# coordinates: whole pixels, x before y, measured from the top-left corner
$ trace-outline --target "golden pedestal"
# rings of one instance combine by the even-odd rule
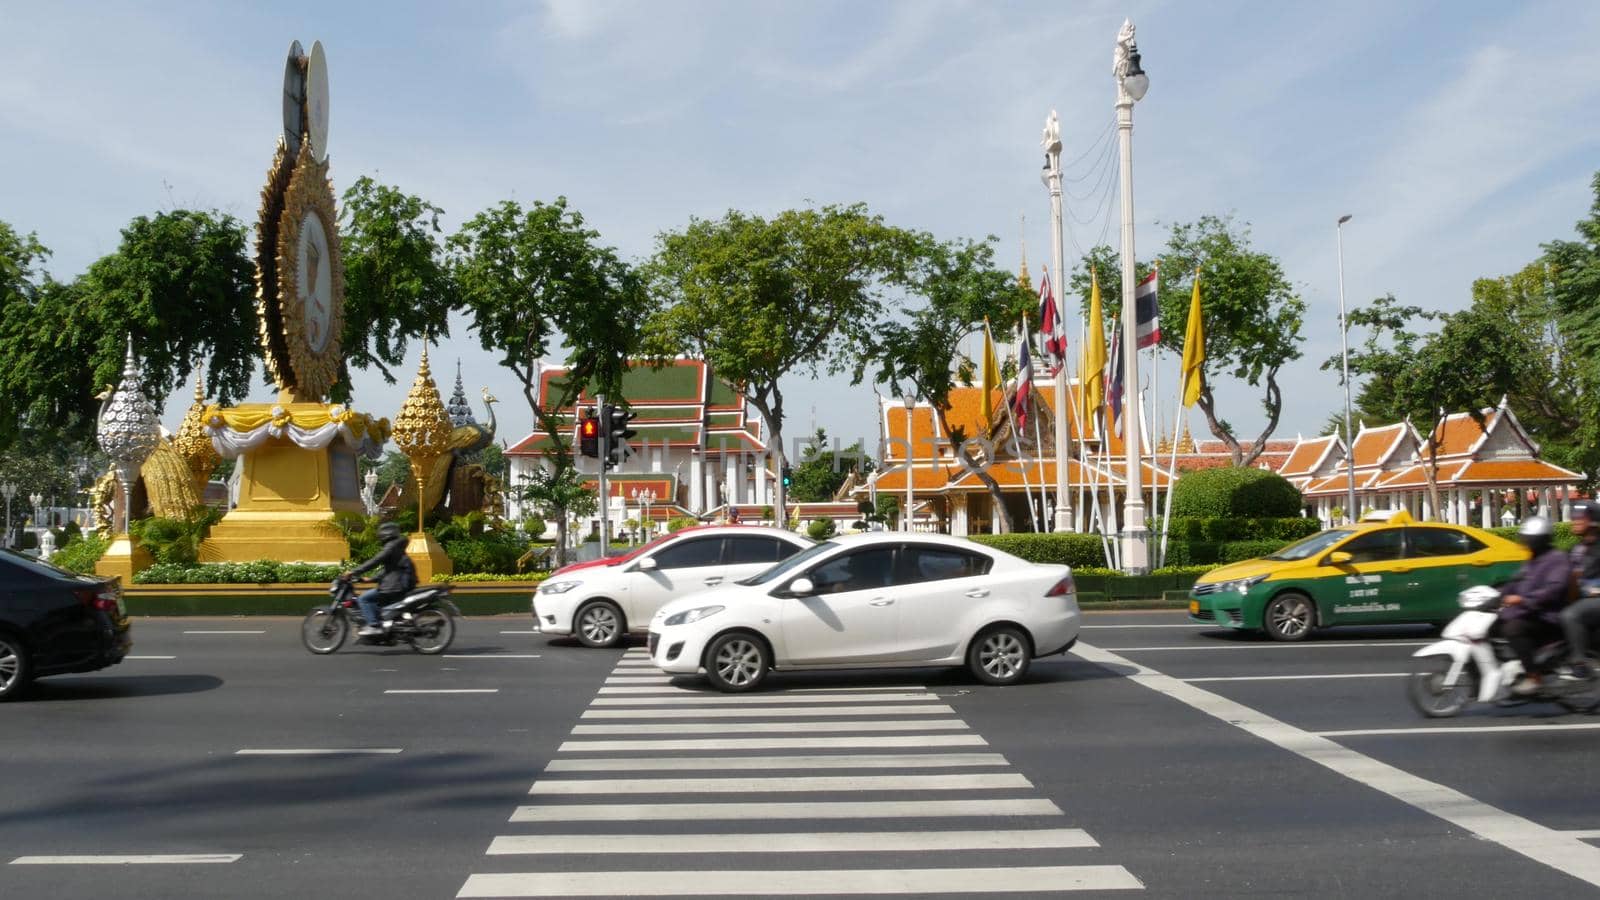
[[[442,547],[429,533],[419,532],[411,535],[406,550],[407,555],[411,560],[416,569],[419,584],[431,582],[436,576],[452,574],[453,568],[451,561]]]
[[[95,574],[104,577],[119,577],[124,587],[133,584],[133,577],[135,573],[150,566],[153,561],[148,551],[131,535],[124,533],[113,537],[111,544],[95,565]]]
[[[283,438],[274,438],[242,456],[237,506],[212,528],[209,536],[199,547],[202,562],[271,560],[334,563],[344,561],[350,553],[348,543],[330,519],[338,511],[362,512],[354,452],[338,444],[320,450],[306,450]]]

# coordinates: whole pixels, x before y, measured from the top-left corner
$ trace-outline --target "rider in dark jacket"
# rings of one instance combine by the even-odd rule
[[[383,634],[380,609],[381,604],[395,601],[414,588],[417,582],[416,568],[406,553],[407,541],[399,526],[391,522],[385,522],[378,527],[377,536],[383,545],[377,555],[342,575],[347,579],[358,576],[381,566],[383,570],[377,586],[361,594],[357,599],[365,621],[363,628],[358,632],[358,636],[374,636]]]
[[[1570,554],[1573,573],[1578,583],[1580,599],[1562,611],[1561,618],[1567,637],[1570,660],[1577,676],[1588,677],[1591,667],[1588,659],[1590,631],[1600,627],[1600,505],[1590,501],[1580,501],[1574,505],[1571,520],[1573,531],[1578,535],[1578,542]]]
[[[1519,540],[1532,552],[1532,557],[1513,580],[1502,587],[1503,604],[1499,614],[1501,631],[1522,663],[1525,674],[1512,688],[1513,694],[1524,695],[1538,693],[1542,677],[1533,661],[1539,646],[1562,636],[1560,613],[1568,600],[1572,574],[1570,557],[1553,546],[1553,527],[1547,519],[1535,516],[1524,521],[1519,529]]]

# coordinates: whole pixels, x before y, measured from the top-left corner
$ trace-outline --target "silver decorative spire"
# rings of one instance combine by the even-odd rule
[[[453,394],[446,408],[452,427],[457,428],[467,425],[477,425],[476,421],[464,392],[464,386],[461,371],[461,364],[458,358],[457,365],[457,372]]]
[[[97,436],[100,446],[114,464],[122,491],[123,512],[118,533],[126,533],[131,509],[131,487],[143,464],[160,441],[159,423],[155,410],[140,388],[140,371],[134,354],[131,333],[128,337],[124,368],[121,383],[113,389],[103,404],[98,421]]]

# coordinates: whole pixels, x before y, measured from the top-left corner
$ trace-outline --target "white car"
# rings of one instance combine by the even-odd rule
[[[1035,564],[967,540],[934,535],[869,532],[819,543],[758,575],[727,588],[674,600],[659,609],[650,625],[648,645],[653,664],[668,673],[691,674],[704,670],[711,685],[725,691],[748,691],[762,683],[769,671],[867,667],[967,666],[978,680],[1002,686],[1024,679],[1033,658],[1065,652],[1076,642],[1081,622],[1074,583],[1068,566]]]
[[[754,526],[693,526],[657,539],[623,556],[572,564],[556,571],[534,591],[531,607],[535,630],[552,635],[576,635],[585,646],[601,648],[615,646],[627,633],[644,634],[656,610],[672,599],[755,575],[811,546],[813,542],[797,534],[774,528]]]

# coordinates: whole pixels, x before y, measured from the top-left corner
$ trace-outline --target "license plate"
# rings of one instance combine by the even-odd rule
[[[1189,612],[1192,614],[1198,614],[1200,610],[1200,606],[1197,600],[1191,600],[1189,604]]]

